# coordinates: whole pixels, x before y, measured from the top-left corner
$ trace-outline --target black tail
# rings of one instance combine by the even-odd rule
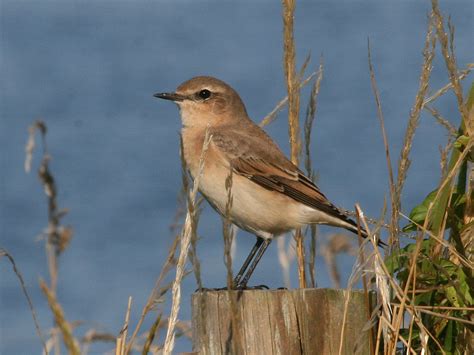
[[[358,226],[356,222],[351,219],[347,218],[347,222],[351,224],[352,225],[351,227],[347,227],[346,229],[358,235],[360,230],[360,233],[363,238],[367,238],[368,237],[368,233],[367,232],[362,226]],[[386,243],[379,239],[376,244],[380,247],[384,248],[388,245]]]

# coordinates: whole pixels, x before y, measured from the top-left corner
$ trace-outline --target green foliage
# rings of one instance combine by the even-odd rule
[[[433,201],[438,193],[438,188],[428,194],[426,198],[424,199],[422,203],[413,208],[410,213],[409,218],[413,221],[406,225],[402,230],[405,232],[410,232],[418,230],[417,224],[423,226],[430,205]]]
[[[468,277],[462,267],[443,257],[434,258],[430,256],[431,244],[429,239],[421,241],[420,249],[417,257],[413,258],[416,249],[416,244],[410,244],[394,253],[386,259],[386,264],[390,271],[395,274],[402,289],[406,286],[413,259],[415,260],[415,286],[415,292],[408,291],[414,306],[429,306],[456,307],[461,309],[443,310],[434,308],[430,310],[440,315],[421,313],[422,322],[428,331],[437,338],[446,353],[455,353],[457,349],[457,339],[463,330],[465,325],[461,322],[444,318],[443,315],[468,320],[469,312],[463,308],[474,306],[473,295],[468,282]],[[411,343],[414,350],[421,351],[422,345],[420,336],[421,330],[414,324],[411,334]],[[403,328],[400,333],[408,341],[410,334],[410,328]],[[432,340],[428,346],[434,353],[440,349]]]
[[[460,263],[458,258],[453,256],[452,250],[439,243],[440,238],[452,245],[464,259],[469,259],[465,249],[467,228],[472,226],[474,222],[466,224],[464,216],[468,199],[466,188],[469,173],[468,162],[473,160],[473,152],[468,153],[460,164],[458,160],[471,142],[472,138],[465,131],[464,123],[460,125],[457,138],[452,147],[446,180],[436,189],[430,192],[421,203],[414,207],[409,216],[411,221],[401,229],[405,232],[416,232],[422,240],[418,240],[419,244],[413,243],[393,252],[385,261],[388,269],[397,279],[401,288],[405,289],[408,283],[407,297],[411,306],[422,306],[419,312],[424,329],[420,328],[416,322],[399,332],[407,341],[411,338],[411,346],[417,352],[421,351],[423,332],[429,331],[428,347],[432,353],[444,352],[448,354],[461,354],[465,345],[460,341],[471,315],[466,309],[474,307],[473,271]],[[471,89],[467,106],[468,111],[474,109],[474,84]],[[422,226],[431,233],[424,233]],[[457,174],[457,182],[453,181]],[[448,236],[444,231],[450,231]]]
[[[451,228],[459,232],[464,226],[462,219],[467,199],[465,192],[455,188],[451,195],[451,202],[448,210],[447,223],[446,228],[449,229]],[[413,232],[418,230],[418,225],[423,227],[429,209],[432,202],[433,204],[438,193],[438,188],[428,194],[422,203],[413,208],[409,216],[411,222],[402,228],[403,232]],[[426,229],[431,230],[431,225],[429,222]]]

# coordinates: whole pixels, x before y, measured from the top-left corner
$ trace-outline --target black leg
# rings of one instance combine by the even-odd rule
[[[270,244],[272,240],[270,239],[264,239],[263,243],[259,249],[257,254],[255,258],[252,262],[249,269],[240,283],[236,284],[237,288],[245,288],[255,268],[266,250]]]
[[[239,285],[241,279],[244,274],[250,263],[254,257],[257,251],[261,246],[264,241],[264,239],[260,237],[257,237],[257,240],[255,244],[251,250],[244,263],[238,273],[234,279],[233,283],[235,287],[236,286]]]

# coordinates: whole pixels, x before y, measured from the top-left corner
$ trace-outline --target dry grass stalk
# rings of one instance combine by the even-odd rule
[[[225,214],[223,217],[223,228],[224,250],[224,262],[227,272],[226,281],[227,287],[229,290],[238,285],[233,285],[232,256],[232,246],[235,240],[235,234],[236,230],[233,226],[231,220],[230,215],[233,203],[232,187],[233,185],[233,174],[231,169],[225,181],[225,185],[227,193],[227,200],[225,210]],[[231,315],[230,320],[229,338],[226,345],[232,348],[226,349],[226,353],[233,353],[237,354],[244,353],[244,347],[239,330],[242,325],[238,317],[239,309],[238,304],[241,294],[236,296],[229,292],[230,309]],[[204,309],[205,304],[203,301],[200,309]]]
[[[232,223],[230,217],[233,201],[232,191],[233,179],[233,174],[231,169],[227,178],[226,177],[225,185],[227,193],[227,200],[225,210],[225,214],[223,218],[223,228],[224,250],[224,263],[226,267],[227,273],[227,278],[226,276],[228,290],[234,286],[233,281],[232,258],[231,251],[234,238]]]
[[[126,346],[129,323],[132,299],[131,295],[128,300],[128,303],[125,318],[124,324],[116,340],[116,345],[115,354],[118,355],[125,355],[126,353]]]
[[[45,122],[37,120],[29,128],[29,137],[25,148],[26,154],[25,165],[25,169],[28,173],[31,169],[31,165],[33,150],[35,146],[34,134],[37,130],[41,133],[43,149],[42,161],[38,170],[39,179],[43,185],[44,191],[48,199],[48,226],[45,233],[47,237],[46,248],[47,252],[50,277],[50,288],[51,292],[55,293],[57,288],[58,268],[58,264],[57,260],[59,256],[67,247],[72,237],[72,228],[68,226],[62,226],[59,221],[68,213],[67,209],[58,209],[57,202],[57,188],[54,178],[49,169],[49,162],[51,158],[47,150],[46,137],[47,128]]]
[[[168,255],[161,270],[154,287],[142,311],[141,315],[127,346],[126,350],[127,354],[131,351],[135,340],[141,327],[148,312],[153,309],[156,304],[165,293],[171,288],[171,284],[166,285],[162,288],[161,285],[165,277],[174,266],[176,264],[175,255],[180,238],[179,233],[174,239],[172,244],[168,252]]]
[[[161,354],[161,350],[163,349],[163,344],[153,344],[153,341],[158,337],[160,330],[168,328],[169,320],[170,319],[163,317],[163,313],[159,313],[148,331],[143,333],[139,336],[137,341],[132,347],[130,351],[134,350],[139,352],[144,355],[151,353],[152,354]],[[180,321],[178,320],[175,325],[176,337],[180,337],[184,336],[190,339],[192,338],[192,330],[190,321]]]
[[[288,96],[286,96],[278,102],[274,109],[263,118],[259,124],[261,128],[269,124],[274,121],[277,115],[283,107],[287,104],[288,100]],[[305,79],[299,84],[299,89],[303,88],[305,86],[318,74],[317,72],[313,72]]]
[[[450,316],[445,314],[434,312],[430,310],[411,305],[405,304],[404,307],[416,310],[419,312],[428,314],[441,318],[449,320],[453,320],[459,322],[473,326],[474,326],[474,321],[467,320],[462,318]],[[469,312],[474,312],[474,307],[469,307],[465,309]],[[460,307],[455,307],[454,310],[460,310]]]
[[[452,82],[450,82],[438,90],[432,95],[424,100],[423,104],[423,108],[435,100],[439,97],[443,95],[453,87],[453,86]],[[459,77],[458,75],[458,80],[460,81],[466,78],[469,74],[474,68],[474,63],[471,63],[467,65],[467,69],[461,71]]]
[[[378,91],[376,87],[375,78],[370,56],[370,46],[369,49],[369,66],[371,77],[372,85],[376,99],[378,110],[378,116],[381,123],[387,162],[389,170],[389,177],[392,213],[391,216],[391,223],[389,245],[393,245],[393,243],[399,244],[398,238],[399,230],[399,212],[401,208],[401,193],[410,163],[409,156],[414,136],[419,120],[421,110],[428,87],[428,83],[432,68],[432,63],[434,56],[435,40],[432,35],[432,19],[430,16],[423,54],[424,54],[424,61],[420,78],[420,82],[419,89],[416,96],[414,106],[411,111],[405,135],[403,147],[401,151],[398,166],[397,182],[395,184],[384,126],[383,119]]]
[[[381,227],[388,229],[390,228],[390,225],[385,223],[381,223],[382,222],[381,221],[371,217],[365,216],[366,221],[370,224],[375,225],[381,224]],[[339,207],[342,213],[349,217],[358,218],[358,216],[356,212],[354,211],[347,210],[343,208]]]
[[[343,353],[344,336],[346,327],[347,319],[348,307],[350,299],[351,289],[351,284],[350,286],[348,282],[348,286],[346,290],[344,290],[345,298],[344,306],[343,319],[341,330],[338,355],[342,355]]]
[[[144,346],[143,345],[142,355],[147,355],[153,342],[156,333],[160,324],[162,318],[162,314],[160,312],[150,328]]]
[[[115,344],[117,339],[115,335],[110,333],[106,333],[100,332],[94,329],[89,329],[85,334],[80,340],[81,348],[81,355],[85,355],[89,354],[89,351],[91,344],[98,342],[114,343]]]
[[[362,265],[367,265],[371,270],[375,270],[375,261],[370,265],[365,254],[364,241],[362,236],[360,216],[361,215],[357,214],[358,237],[359,251],[359,258]],[[368,270],[362,273],[362,281],[365,299],[365,304],[367,312],[366,316],[369,322],[372,318],[370,313],[373,305],[373,302],[370,297],[369,291],[371,288],[371,281],[370,283],[366,275],[370,272]],[[371,354],[374,350],[374,329],[373,325],[370,329],[369,345]],[[377,226],[376,230],[379,231],[383,223],[385,217],[386,209],[386,202],[384,198],[384,207],[383,211],[382,216]]]
[[[384,341],[384,346],[390,343],[390,333],[392,328],[391,323],[393,311],[390,303],[391,301],[390,286],[394,287],[395,283],[388,272],[383,259],[378,249],[377,240],[376,236],[383,225],[382,220],[377,224],[374,230],[370,230],[364,214],[358,204],[356,204],[357,221],[364,227],[370,237],[362,243],[361,250],[369,241],[373,248],[373,252],[369,256],[360,255],[360,268],[364,270],[367,274],[370,270],[374,274],[376,289],[378,291],[382,312],[379,318],[379,324],[380,328],[378,332],[383,335]],[[376,354],[380,345],[380,336],[378,336],[376,346],[375,344]]]
[[[324,257],[327,268],[328,268],[331,281],[334,288],[341,288],[341,283],[340,274],[337,266],[336,259],[336,255],[343,253],[347,253],[351,255],[356,255],[357,250],[351,242],[350,238],[345,234],[341,234],[333,234],[328,238],[328,242],[324,244],[321,248],[321,255]]]
[[[45,354],[48,354],[48,350],[47,350],[43,335],[38,320],[36,311],[31,298],[27,290],[23,277],[21,273],[17,267],[14,259],[8,251],[0,247],[0,259],[5,256],[10,262],[12,266],[13,270],[19,281],[22,291],[25,296],[27,300],[28,304],[34,323],[37,334],[42,344],[43,348]]]
[[[317,99],[320,89],[321,82],[323,77],[323,63],[321,58],[318,72],[318,76],[311,90],[310,96],[310,100],[307,107],[304,128],[305,152],[305,166],[308,176],[314,181],[315,179],[311,164],[311,134],[317,108]],[[310,234],[309,257],[308,266],[310,286],[312,287],[316,287],[315,265],[317,237],[317,226],[312,224],[309,228]]]
[[[402,213],[399,214],[406,219],[411,223],[415,224],[419,230],[420,230],[425,234],[442,246],[451,254],[449,255],[456,257],[459,263],[468,268],[474,269],[474,263],[472,263],[457,251],[454,246],[442,238],[441,238],[427,229],[423,226],[418,224]]]
[[[35,146],[35,134],[38,130],[41,135],[43,151],[42,159],[38,171],[38,176],[43,186],[44,191],[47,197],[48,207],[48,227],[43,233],[46,237],[46,241],[45,245],[50,281],[50,285],[49,289],[55,297],[56,293],[58,276],[58,259],[60,255],[68,246],[72,238],[73,232],[71,226],[62,226],[60,221],[67,213],[68,209],[59,209],[57,203],[57,189],[55,180],[49,168],[49,161],[52,159],[48,152],[46,140],[47,126],[43,121],[37,119],[29,128],[29,135],[25,150],[26,155],[25,162],[25,172],[31,171],[32,156]],[[60,348],[58,332],[53,332],[53,338],[54,346],[56,355],[60,353]]]
[[[64,312],[60,304],[57,302],[55,294],[48,287],[44,281],[40,279],[40,287],[46,297],[48,301],[49,306],[54,316],[55,322],[61,331],[65,346],[68,350],[69,354],[78,355],[82,352],[80,352],[79,342],[74,337],[72,333],[72,327],[70,323],[65,319]]]
[[[370,43],[368,39],[368,61],[371,83],[372,88],[376,102],[377,110],[377,116],[380,122],[381,127],[381,131],[383,139],[386,158],[389,177],[389,182],[391,205],[392,209],[391,228],[394,231],[398,230],[398,226],[394,225],[395,218],[393,218],[393,211],[396,210],[395,201],[395,186],[393,170],[392,165],[388,140],[385,129],[384,119],[379,92],[376,82],[374,69],[372,63],[371,56]],[[399,243],[398,242],[395,237],[396,236],[391,234],[389,241],[389,245],[391,245],[395,242]]]
[[[190,188],[190,184],[188,175],[188,171],[184,157],[184,148],[183,143],[182,136],[180,136],[180,155],[182,175],[182,192],[185,196],[186,203],[186,207],[188,211],[191,216],[191,247],[189,251],[189,256],[193,269],[198,289],[202,289],[201,269],[199,260],[197,254],[197,242],[198,240],[197,229],[199,217],[199,206],[200,202],[199,200],[195,203],[192,201],[190,201],[191,196],[189,192]]]
[[[152,291],[148,299],[146,304],[142,310],[141,315],[127,346],[127,353],[129,353],[134,346],[134,342],[143,323],[147,313],[153,309],[156,303],[160,302],[164,295],[171,289],[172,282],[162,287],[161,285],[165,277],[176,264],[175,253],[181,236],[178,233],[169,249],[168,254]],[[180,153],[182,168],[182,189],[178,198],[178,207],[174,221],[170,228],[173,233],[180,225],[177,221],[185,215],[185,211],[190,207],[179,207],[183,204],[189,206],[188,202],[189,192],[189,182],[186,165],[182,152],[182,139],[180,139],[181,145],[181,149]],[[193,215],[195,219],[193,224],[190,254],[190,259],[192,263],[195,276],[198,287],[201,287],[200,266],[197,256],[196,249],[197,238],[196,229],[199,210],[195,207]],[[147,334],[147,340],[152,336],[151,342],[156,334],[152,333],[153,327]],[[159,313],[154,323],[159,322],[162,317],[161,313]],[[196,206],[199,206],[201,200],[198,199]],[[150,342],[149,348],[154,347]]]
[[[310,62],[311,58],[311,53],[308,53],[308,54],[305,59],[305,60],[298,73],[298,78],[297,80],[299,86],[300,84],[300,83],[303,78],[307,68]]]
[[[346,329],[346,322],[351,291],[350,291],[357,281],[362,278],[366,284],[365,277],[368,272],[375,273],[377,278],[377,263],[375,251],[368,256],[363,253],[359,253],[348,281],[346,290],[345,291],[345,300],[343,318],[343,322],[341,329],[339,348],[339,354],[342,354],[344,340],[344,336]],[[372,334],[372,329],[376,323],[376,313],[370,314],[370,302],[368,290],[366,290],[367,319],[367,323],[363,330],[364,331],[370,331]],[[381,227],[381,222],[376,227],[374,231],[370,231],[366,225],[366,229],[370,237],[365,240],[360,247],[360,249],[364,249],[366,245],[371,244],[373,248],[377,249],[377,242],[376,237]],[[347,246],[343,243],[343,248],[347,248],[356,254],[355,248],[351,246]],[[361,219],[363,215],[358,205],[356,205],[356,210]],[[373,336],[370,336],[370,348],[374,350]]]
[[[306,276],[305,263],[306,265],[305,259],[306,261],[304,242],[304,235],[299,227],[298,229],[295,230],[294,236],[293,236],[296,242],[296,251],[298,271],[299,287],[302,288],[307,288]]]
[[[227,194],[227,199],[225,211],[225,215],[223,218],[223,228],[224,250],[224,262],[227,272],[227,288],[230,289],[234,286],[233,283],[232,256],[232,246],[235,240],[235,233],[236,229],[233,228],[230,217],[233,201],[232,191],[233,181],[233,174],[231,169],[225,183]],[[239,309],[237,304],[238,300],[231,294],[229,294],[231,314],[231,319],[229,335],[233,338],[232,345],[234,349],[231,349],[233,353],[242,353],[243,351],[242,342],[238,330],[241,326],[238,316]]]
[[[35,140],[35,134],[37,130],[41,132],[41,136],[43,141],[43,146],[45,150],[46,144],[45,140],[46,128],[45,124],[41,121],[38,120],[28,127],[28,138],[27,142],[25,146],[25,159],[24,168],[26,173],[29,173],[31,170],[34,149],[36,145]]]
[[[288,121],[290,145],[291,155],[290,153],[291,160],[295,165],[299,166],[299,157],[301,149],[301,141],[299,123],[300,95],[299,88],[299,78],[296,72],[295,55],[295,43],[293,34],[294,14],[296,0],[283,0],[284,45],[284,65],[288,95]],[[306,289],[305,260],[304,237],[300,229],[296,229],[294,236],[296,244],[298,266],[299,286]]]
[[[408,125],[406,130],[403,145],[398,163],[398,172],[397,181],[395,188],[392,216],[393,222],[392,221],[393,232],[398,231],[399,212],[401,208],[400,206],[400,202],[403,186],[407,176],[407,172],[410,165],[410,161],[409,157],[416,129],[417,128],[424,99],[428,89],[429,81],[432,69],[432,63],[435,53],[435,45],[436,41],[433,35],[433,17],[430,15],[423,53],[424,60],[419,82],[419,88],[416,96],[414,105],[410,112],[410,116],[408,121]]]
[[[395,334],[394,338],[397,339],[399,338],[399,334],[405,312],[405,306],[409,298],[408,294],[410,285],[413,278],[413,286],[416,282],[415,272],[417,263],[416,262],[421,249],[421,244],[423,240],[424,234],[423,232],[419,232],[416,244],[415,250],[412,255],[411,264],[407,281],[400,300],[401,306],[396,308],[396,312],[394,312],[394,322]],[[424,228],[428,227],[427,226],[428,219],[426,219]],[[397,343],[393,344],[394,349],[396,348],[396,344]]]
[[[310,98],[307,108],[306,112],[306,116],[304,126],[305,155],[305,167],[308,177],[313,178],[313,173],[311,163],[311,134],[314,121],[316,115],[317,105],[317,99],[320,89],[321,82],[323,78],[323,63],[321,57],[319,68],[317,72],[318,76],[311,89]]]
[[[90,345],[97,342],[116,343],[117,338],[114,334],[108,333],[98,332],[97,330],[93,329],[89,329],[85,334],[80,340],[81,346],[82,344],[81,351],[81,355],[86,355],[89,353],[89,349]]]
[[[284,34],[284,65],[288,95],[288,112],[289,132],[291,155],[291,161],[296,165],[298,165],[300,150],[299,109],[300,107],[299,82],[296,71],[295,56],[295,43],[293,33],[294,13],[296,2],[295,0],[283,0],[283,12]]]
[[[448,131],[449,135],[453,137],[457,137],[458,133],[456,128],[435,109],[433,107],[426,105],[424,105],[424,109],[431,113],[431,114],[441,126],[443,126]]]
[[[445,179],[444,178],[448,173],[448,167],[449,169],[448,162],[448,157],[451,150],[452,150],[455,139],[455,137],[450,136],[444,148],[440,147],[439,146],[440,154],[440,163],[441,179]]]
[[[445,31],[443,22],[443,18],[440,11],[438,1],[436,0],[432,0],[432,10],[434,15],[435,25],[437,36],[441,46],[441,51],[444,58],[447,70],[449,75],[453,90],[457,99],[458,107],[460,113],[466,130],[469,135],[472,136],[474,128],[474,123],[469,122],[467,109],[464,103],[462,86],[459,77],[454,50],[454,28],[449,22],[448,25],[450,33],[450,39]]]
[[[180,284],[185,272],[185,265],[191,240],[192,230],[192,218],[190,211],[188,210],[182,232],[178,262],[176,266],[176,275],[172,290],[172,306],[169,318],[169,322],[164,346],[163,353],[165,354],[171,354],[174,347],[175,334],[174,330],[177,320],[178,312],[180,307],[181,291]],[[189,201],[193,204],[196,199],[200,178],[204,165],[204,158],[212,137],[209,133],[209,128],[206,132],[200,159],[199,166],[199,173],[195,179],[193,188],[191,192],[191,197]]]

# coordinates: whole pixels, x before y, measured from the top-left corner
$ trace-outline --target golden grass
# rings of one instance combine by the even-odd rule
[[[24,295],[27,300],[28,304],[33,320],[37,334],[42,344],[45,355],[48,353],[45,342],[43,334],[40,327],[36,311],[31,298],[28,292],[22,275],[16,264],[14,259],[8,251],[3,248],[0,248],[0,258],[5,257],[8,259],[12,266],[14,274],[15,274],[19,281],[21,289]]]
[[[432,0],[432,8],[438,40],[441,45],[441,49],[453,90],[457,100],[459,111],[461,114],[463,124],[469,136],[472,136],[473,132],[474,123],[470,122],[469,119],[468,111],[464,102],[461,82],[458,76],[458,71],[454,49],[454,26],[448,21],[449,35],[445,32],[444,21],[440,11],[438,1],[436,0]]]
[[[178,261],[176,267],[176,276],[172,288],[172,305],[168,323],[168,327],[165,341],[163,349],[163,354],[167,355],[172,353],[174,347],[175,335],[174,329],[176,325],[181,299],[181,289],[180,285],[185,273],[185,265],[187,258],[188,250],[190,245],[193,228],[193,220],[192,211],[195,209],[188,206],[188,210],[182,232],[180,243],[180,249]],[[207,128],[205,136],[199,163],[199,172],[195,178],[194,185],[190,193],[190,197],[189,201],[192,206],[196,200],[200,178],[204,165],[206,153],[213,136],[209,134],[209,130]]]
[[[51,310],[54,316],[55,322],[57,326],[60,330],[63,338],[64,343],[70,354],[77,355],[81,354],[78,340],[73,336],[72,327],[70,323],[65,319],[64,312],[61,306],[58,302],[55,294],[46,284],[43,280],[40,280],[40,287],[46,297]]]
[[[127,336],[129,327],[130,311],[131,311],[132,297],[129,297],[126,313],[125,318],[124,324],[116,340],[116,344],[115,355],[125,355],[126,353],[126,348]]]

